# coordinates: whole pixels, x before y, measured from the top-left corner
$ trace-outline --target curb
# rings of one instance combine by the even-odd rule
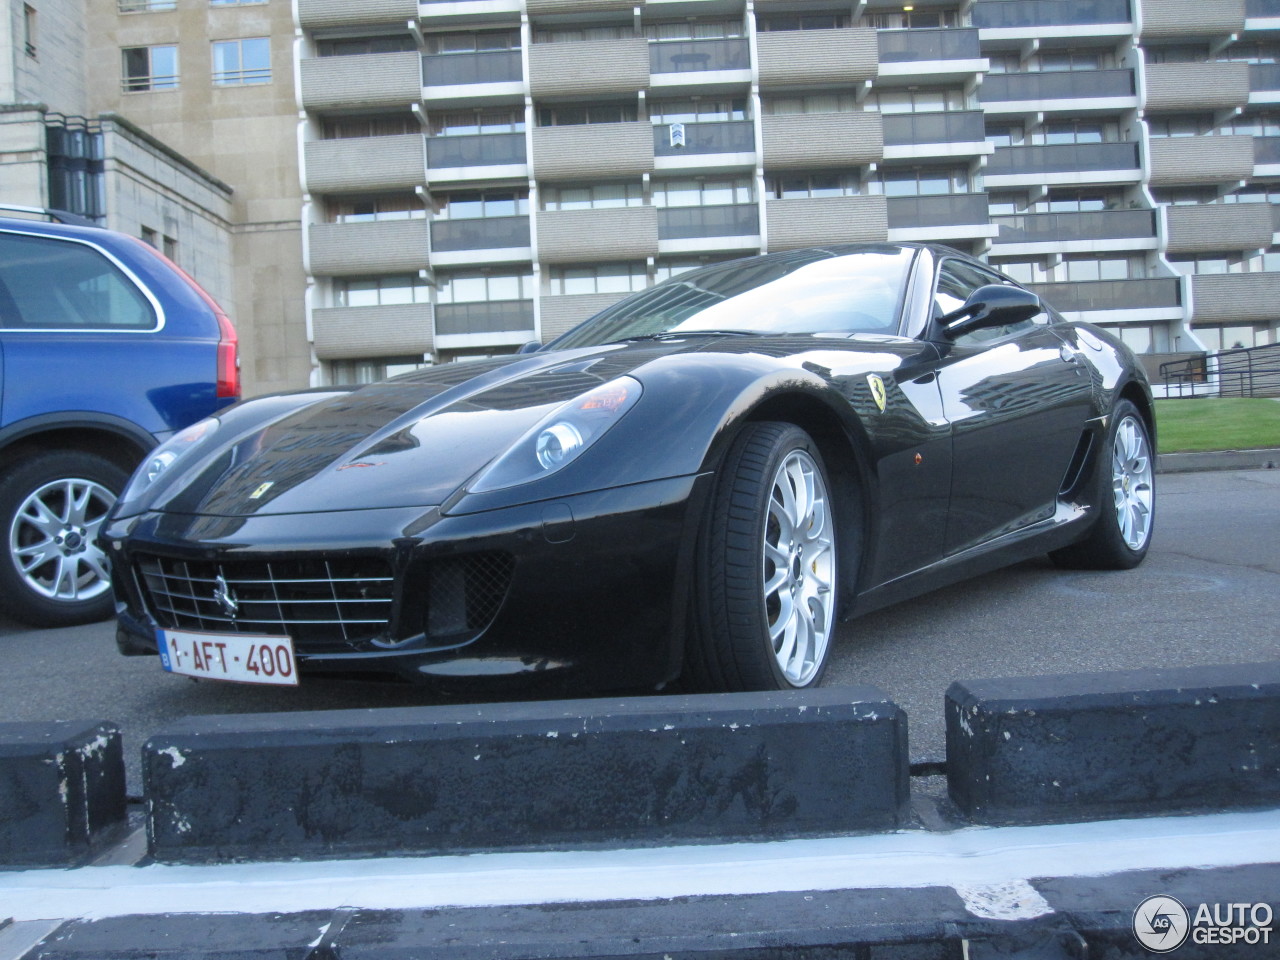
[[[1257,449],[1157,454],[1157,473],[1179,473],[1230,470],[1275,469],[1280,466],[1280,448],[1261,448]]]

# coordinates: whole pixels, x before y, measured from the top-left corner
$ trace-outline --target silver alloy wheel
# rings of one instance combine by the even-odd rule
[[[1128,415],[1117,425],[1112,451],[1113,473],[1112,484],[1117,521],[1122,539],[1131,550],[1141,550],[1146,544],[1151,532],[1153,488],[1153,466],[1145,429],[1136,416]]]
[[[47,483],[30,494],[16,511],[9,533],[10,556],[25,584],[35,593],[55,601],[77,602],[97,598],[110,588],[108,562],[96,542],[97,534],[117,496],[106,487],[93,481],[75,478],[66,478]]]
[[[814,677],[824,660],[834,622],[835,532],[825,483],[815,460],[803,450],[792,450],[781,463],[772,482],[763,549],[764,597],[769,632],[778,669],[792,686],[804,686]]]

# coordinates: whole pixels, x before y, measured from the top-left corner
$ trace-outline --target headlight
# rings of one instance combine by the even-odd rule
[[[120,499],[121,505],[130,504],[147,493],[172,466],[206,441],[218,428],[221,422],[215,417],[200,421],[178,432],[150,453],[135,472]]]
[[[526,483],[550,475],[575,460],[628,411],[640,397],[642,390],[640,383],[631,377],[620,377],[598,387],[559,407],[522,436],[505,453],[486,468],[469,488],[472,493],[487,492]]]

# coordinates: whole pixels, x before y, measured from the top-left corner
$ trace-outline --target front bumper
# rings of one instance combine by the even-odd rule
[[[226,589],[236,570],[344,569],[343,588],[326,587],[380,611],[377,623],[318,627],[287,604],[289,622],[270,631],[290,634],[303,671],[377,672],[454,684],[555,681],[575,690],[640,688],[662,684],[679,673],[697,527],[711,477],[700,475],[651,482],[474,514],[442,516],[436,508],[395,508],[227,518],[153,513],[111,522],[100,537],[115,572],[119,648],[126,654],[155,654],[158,627],[261,633],[262,624],[216,608],[215,590]],[[198,598],[174,604],[159,598],[158,564],[190,574],[183,581]],[[362,582],[362,569],[389,570],[386,586]],[[275,591],[298,578],[291,573],[261,590]],[[261,573],[243,582],[260,583]]]

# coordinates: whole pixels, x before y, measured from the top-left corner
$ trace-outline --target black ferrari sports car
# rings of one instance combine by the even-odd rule
[[[1141,368],[1117,338],[1089,324],[1067,322],[1035,295],[970,257],[927,243],[807,248],[693,270],[626,298],[549,344],[500,359],[434,366],[378,383],[269,396],[244,402],[182,432],[151,454],[117,503],[101,537],[113,565],[122,652],[155,655],[174,673],[262,683],[296,683],[299,671],[376,671],[448,684],[553,679],[574,690],[657,688],[681,675],[696,689],[805,688],[822,678],[837,621],[1039,553],[1071,566],[1127,569],[1143,560],[1152,534],[1154,426],[1150,388]]]

